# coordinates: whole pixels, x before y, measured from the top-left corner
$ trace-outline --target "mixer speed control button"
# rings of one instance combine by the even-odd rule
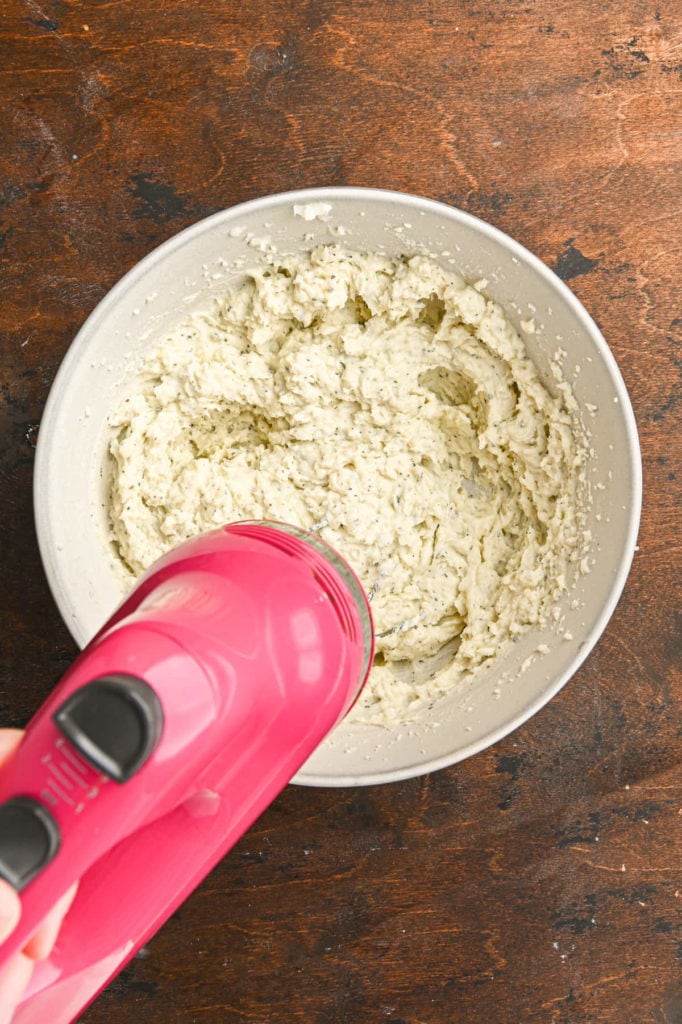
[[[140,770],[158,744],[163,726],[163,711],[156,693],[145,681],[135,676],[124,674],[112,674],[99,677],[75,691],[55,713],[54,718],[56,725],[83,757],[98,770],[117,782],[124,783]]]
[[[55,857],[60,845],[60,835],[58,826],[49,810],[39,802],[29,797],[15,797],[0,804],[0,874],[16,891],[20,891]]]

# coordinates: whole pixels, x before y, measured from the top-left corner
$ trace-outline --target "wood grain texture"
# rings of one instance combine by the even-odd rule
[[[638,417],[644,460],[645,498],[639,550],[623,599],[596,650],[560,696],[512,737],[458,767],[416,780],[358,791],[287,789],[166,927],[83,1016],[84,1024],[110,1024],[125,1019],[152,1024],[378,1024],[680,1024],[682,1020],[682,864],[680,802],[680,313],[678,302],[682,133],[680,8],[673,0],[617,2],[589,0],[263,0],[256,4],[214,0],[5,0],[0,13],[0,546],[0,723],[22,726],[76,652],[47,592],[32,527],[31,474],[38,423],[55,370],[81,322],[116,280],[152,247],[205,214],[264,193],[318,184],[370,185],[407,190],[461,206],[509,232],[563,276],[601,326],[620,364]]]

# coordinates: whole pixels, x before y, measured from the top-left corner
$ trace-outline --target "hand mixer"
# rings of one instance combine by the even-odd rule
[[[25,945],[54,903],[80,878],[79,890],[50,958],[36,965],[30,987],[16,1014],[16,1024],[67,1024],[75,1019],[200,882],[287,783],[354,702],[368,674],[373,654],[373,627],[368,603],[359,581],[337,554],[317,537],[281,523],[237,523],[185,543],[157,562],[87,647],[31,721],[12,761],[0,773],[0,874],[21,893],[22,915],[18,928],[0,948],[0,967]]]

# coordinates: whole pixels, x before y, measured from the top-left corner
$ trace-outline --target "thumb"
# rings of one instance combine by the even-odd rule
[[[4,763],[14,752],[19,745],[24,734],[22,730],[0,728],[0,764]]]
[[[19,921],[21,912],[21,904],[20,899],[17,893],[4,879],[0,879],[0,942],[4,942],[16,927]]]

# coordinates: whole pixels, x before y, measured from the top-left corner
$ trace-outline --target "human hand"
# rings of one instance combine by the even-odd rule
[[[77,890],[77,882],[55,905],[23,950],[0,970],[0,1024],[9,1024],[29,982],[35,961],[48,957],[56,941],[62,921],[73,901]],[[0,944],[9,937],[19,922],[21,914],[21,903],[19,895],[4,879],[0,879]],[[9,759],[20,742],[23,734],[19,729],[0,729],[0,766]]]

